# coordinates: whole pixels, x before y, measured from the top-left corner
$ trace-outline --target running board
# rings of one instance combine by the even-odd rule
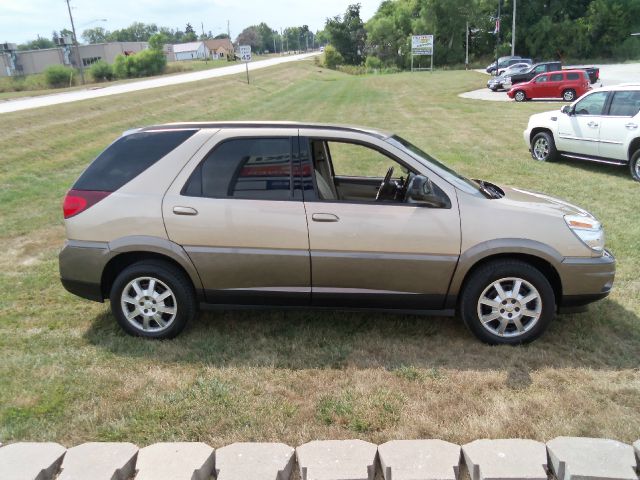
[[[575,155],[575,154],[560,153],[562,156],[574,159],[584,160],[589,161],[606,164],[614,165],[619,166],[623,166],[628,164],[628,162],[617,160],[609,160],[597,158],[586,156]]]

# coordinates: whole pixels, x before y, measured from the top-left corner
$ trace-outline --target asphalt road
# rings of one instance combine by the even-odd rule
[[[633,63],[631,64],[621,64],[597,65],[600,69],[600,81],[593,85],[594,88],[601,86],[610,86],[622,83],[636,83],[640,84],[640,63]],[[463,98],[469,98],[478,100],[495,101],[512,101],[504,91],[498,92],[493,92],[486,87],[474,91],[462,93],[459,96]],[[555,100],[545,99],[543,100],[533,100],[537,102],[560,103],[565,103],[561,99]],[[482,69],[477,71],[485,73]]]
[[[5,113],[96,98],[173,85],[237,74],[245,72],[245,63],[224,67],[173,75],[161,76],[154,78],[115,85],[40,96],[22,98],[0,102],[0,114]],[[294,61],[302,60],[318,54],[318,52],[272,58],[249,63],[249,72],[260,69]]]

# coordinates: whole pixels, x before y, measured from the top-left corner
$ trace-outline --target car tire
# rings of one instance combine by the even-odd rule
[[[523,102],[527,100],[525,92],[521,90],[517,90],[514,95],[514,99],[518,102]]]
[[[556,308],[555,294],[549,281],[538,269],[527,263],[519,260],[504,259],[490,262],[473,271],[464,285],[459,304],[459,313],[468,329],[480,340],[491,345],[516,345],[530,342],[540,337],[553,319]]]
[[[564,101],[568,102],[572,102],[576,97],[576,92],[572,89],[568,89],[564,91],[563,92],[562,97]]]
[[[629,163],[630,173],[633,179],[640,182],[640,148],[632,156]]]
[[[541,132],[536,134],[531,141],[531,155],[534,160],[545,162],[557,160],[558,154],[553,137],[549,132]]]
[[[154,260],[145,260],[133,264],[126,268],[118,275],[113,283],[110,294],[111,309],[117,321],[124,331],[131,335],[154,339],[166,339],[173,338],[181,332],[189,321],[193,320],[197,312],[197,305],[192,283],[182,270],[167,262]]]

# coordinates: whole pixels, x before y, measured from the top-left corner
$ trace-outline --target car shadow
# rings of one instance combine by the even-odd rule
[[[247,366],[263,366],[291,369],[326,368],[376,368],[395,369],[407,367],[470,370],[489,369],[527,371],[547,367],[609,369],[637,368],[640,348],[640,318],[614,301],[607,299],[592,306],[589,312],[558,316],[544,335],[529,345],[516,347],[484,345],[472,336],[459,319],[404,315],[322,311],[229,311],[216,313],[204,312],[175,339],[167,341],[152,341],[128,336],[121,331],[111,314],[106,311],[95,318],[84,336],[90,343],[114,355],[151,358],[158,364],[187,362],[220,367]],[[515,374],[514,383],[526,382],[527,375]]]
[[[623,165],[618,165],[602,163],[592,161],[569,158],[569,157],[560,156],[554,163],[557,163],[582,169],[590,172],[604,174],[614,177],[628,179],[629,181],[633,181],[627,164]]]

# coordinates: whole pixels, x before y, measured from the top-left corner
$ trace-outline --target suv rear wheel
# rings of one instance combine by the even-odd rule
[[[190,281],[182,271],[167,262],[151,260],[146,260],[134,264],[124,269],[117,277],[113,284],[110,295],[111,309],[121,327],[130,335],[159,339],[173,338],[182,331],[188,321],[193,319],[196,313],[196,300]]]
[[[630,169],[630,173],[632,177],[635,181],[640,181],[640,149],[633,154],[629,163]]]
[[[576,94],[574,90],[572,89],[568,89],[564,91],[562,96],[564,101],[571,102],[576,98]]]
[[[558,155],[554,140],[551,134],[546,132],[541,132],[536,134],[531,141],[531,155],[534,160],[541,161],[552,161],[556,159]]]
[[[488,344],[516,344],[527,343],[536,339],[543,333],[554,316],[555,308],[555,296],[549,281],[538,269],[527,263],[517,260],[499,260],[487,264],[474,271],[466,283],[460,301],[460,311],[463,321],[476,337]]]

